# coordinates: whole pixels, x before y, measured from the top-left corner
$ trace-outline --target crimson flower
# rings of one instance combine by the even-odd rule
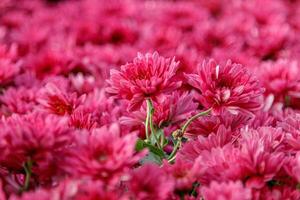
[[[199,91],[198,100],[202,103],[205,108],[212,108],[214,113],[218,114],[223,112],[226,110],[236,115],[239,112],[243,112],[248,113],[252,115],[252,112],[259,110],[261,106],[260,97],[264,90],[260,86],[257,79],[247,71],[245,67],[239,64],[233,63],[229,60],[225,65],[218,65],[214,60],[210,60],[207,62],[204,61],[202,65],[199,65],[198,72],[197,74],[187,74],[185,75],[189,84],[197,90]]]
[[[55,114],[59,115],[72,114],[75,109],[76,108],[84,101],[85,97],[85,95],[83,95],[78,98],[76,93],[74,93],[70,94],[62,90],[52,83],[48,83],[45,87],[41,98],[38,99],[39,103],[45,107],[46,109]]]
[[[129,110],[133,110],[141,106],[142,102],[147,98],[154,98],[158,95],[162,93],[166,93],[172,91],[177,88],[181,86],[181,82],[174,79],[176,72],[178,68],[178,61],[177,63],[173,57],[173,59],[161,57],[157,52],[152,54],[148,53],[144,55],[139,53],[132,63],[128,63],[122,66],[121,67],[120,71],[116,70],[111,70],[111,76],[108,82],[110,86],[107,88],[107,92],[118,96],[124,99],[130,100]]]
[[[163,200],[170,199],[170,196],[174,186],[172,179],[157,166],[153,164],[147,164],[136,170],[134,170],[131,174],[131,179],[129,185],[129,189],[132,195],[133,199],[145,200],[150,199],[156,199]]]
[[[11,81],[14,77],[14,76],[18,74],[20,70],[21,63],[22,62],[17,60],[17,47],[16,45],[12,45],[9,47],[4,45],[0,45],[0,84],[2,85],[6,84]]]
[[[82,132],[78,137],[77,145],[74,149],[71,156],[66,161],[66,170],[70,172],[70,174],[81,177],[90,177],[94,179],[102,180],[108,183],[114,184],[119,179],[117,178],[124,175],[126,171],[135,165],[141,157],[142,154],[136,154],[135,147],[137,136],[134,134],[129,134],[121,137],[120,129],[118,125],[114,124],[109,127],[105,126],[93,129],[90,133],[86,132]]]
[[[29,160],[33,163],[32,172],[35,175],[40,179],[49,179],[57,173],[60,168],[59,164],[63,155],[65,155],[69,145],[71,145],[73,138],[71,130],[67,125],[67,118],[60,118],[53,115],[48,115],[32,113],[27,115],[17,115],[15,114],[8,118],[0,120],[0,149],[2,153],[0,161],[1,166],[10,171],[19,173],[23,171],[23,165]]]
[[[244,188],[243,184],[239,181],[233,182],[234,181],[227,182],[229,183],[225,182],[218,183],[213,181],[210,185],[209,187],[205,187],[201,188],[201,192],[205,200],[220,200],[224,199],[231,200],[250,200],[251,198],[251,190],[247,188]]]

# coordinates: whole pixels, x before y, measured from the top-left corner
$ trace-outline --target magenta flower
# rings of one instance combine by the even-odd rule
[[[19,73],[21,65],[21,61],[18,60],[17,53],[17,46],[15,45],[10,46],[10,47],[3,45],[0,44],[0,85],[3,85],[9,83],[14,77],[16,75]]]
[[[72,143],[73,139],[71,132],[67,125],[67,118],[59,118],[53,115],[33,114],[35,113],[21,116],[19,115],[13,115],[7,119],[3,119],[0,123],[1,130],[0,135],[0,147],[2,154],[0,161],[2,167],[10,171],[19,173],[23,171],[24,162],[25,163],[29,161],[33,163],[32,172],[36,175],[38,179],[45,181],[53,178],[52,176],[56,175],[61,172],[60,163],[61,161],[60,156],[64,155],[67,149],[66,147]]]
[[[142,154],[136,154],[135,149],[135,144],[137,138],[135,134],[129,134],[122,137],[121,138],[120,127],[115,124],[109,127],[105,126],[97,129],[93,129],[91,133],[85,132],[79,133],[78,138],[77,145],[74,149],[70,158],[66,160],[66,170],[75,176],[84,177],[86,176],[95,179],[99,179],[113,184],[119,177],[124,176],[126,172],[138,162]]]
[[[209,187],[205,187],[201,188],[200,192],[205,200],[251,200],[251,190],[247,188],[244,187],[242,183],[238,181],[234,182],[230,181],[232,182],[222,182],[220,183],[216,182],[212,182]]]
[[[239,64],[233,63],[229,61],[224,65],[218,65],[214,60],[210,60],[207,62],[203,62],[203,64],[199,66],[197,74],[186,74],[187,82],[196,89],[199,93],[198,100],[202,103],[205,108],[212,108],[214,113],[219,114],[226,110],[236,115],[239,112],[249,113],[250,114],[260,109],[261,105],[260,97],[264,90],[260,87],[258,81],[254,76],[249,73],[245,67]]]
[[[297,182],[300,182],[300,154],[298,151],[297,154],[295,156],[291,156],[288,160],[287,164],[284,167],[285,171]]]
[[[140,54],[136,57],[132,63],[128,63],[122,66],[120,71],[116,70],[111,70],[111,76],[109,81],[108,79],[109,86],[106,91],[119,97],[125,99],[130,100],[129,110],[133,110],[140,107],[143,101],[147,98],[156,98],[160,94],[170,92],[179,87],[180,87],[181,83],[180,81],[175,81],[175,74],[177,70],[178,66],[178,62],[175,62],[174,58],[172,59],[168,58],[166,59],[162,57],[157,53],[151,54],[149,53],[144,55]]]
[[[92,114],[88,112],[89,111],[84,109],[80,107],[79,107],[70,115],[69,126],[74,127],[78,129],[85,129],[90,130],[97,127],[97,122],[93,118]]]
[[[14,113],[25,114],[31,112],[37,108],[37,100],[36,102],[37,97],[37,93],[38,89],[36,88],[26,88],[21,86],[17,88],[10,87],[12,88],[7,89],[0,97],[0,102],[2,103],[2,107],[1,109],[4,114],[4,115],[8,116]]]
[[[129,199],[124,195],[120,194],[120,192],[116,189],[107,189],[106,185],[102,181],[82,180],[70,180],[66,180],[61,182],[57,187],[48,189],[46,188],[40,188],[35,191],[28,192],[20,196],[12,196],[11,200],[53,200],[57,198],[61,200],[67,200],[71,199],[78,200],[95,200],[99,199],[112,200],[124,200]]]
[[[200,174],[200,171],[197,164],[195,164],[191,163],[179,158],[177,158],[175,163],[173,164],[172,164],[165,162],[163,168],[166,173],[172,177],[175,184],[174,186],[176,191],[180,191],[191,190],[193,186],[193,184],[197,179],[198,174]]]
[[[211,115],[209,116],[204,116],[199,118],[192,123],[187,130],[185,134],[186,137],[191,138],[195,138],[200,135],[204,136],[208,136],[212,133],[217,133],[221,126],[230,132],[235,133],[236,136],[239,131],[239,129],[248,124],[250,120],[250,116],[241,114],[235,115],[231,115],[230,113],[226,112],[218,116]]]
[[[75,108],[79,106],[84,100],[86,95],[82,95],[82,96],[78,98],[76,93],[69,94],[59,88],[54,84],[52,83],[48,83],[43,89],[41,98],[38,99],[39,103],[43,105],[46,109],[55,114],[59,115],[72,114]]]
[[[298,65],[297,61],[283,60],[279,60],[276,62],[269,62],[262,64],[259,68],[261,82],[266,89],[266,95],[271,95],[274,97],[274,101],[279,102],[285,103],[288,107],[291,102],[289,102],[289,98],[300,98],[300,78],[296,75],[300,73],[300,69]]]
[[[239,164],[243,170],[242,175],[248,179],[246,183],[249,187],[258,189],[263,187],[268,181],[272,180],[281,169],[284,163],[284,152],[282,152],[283,147],[284,135],[283,131],[280,128],[262,127],[256,130],[246,130],[242,131],[242,135],[240,143],[240,149]]]
[[[172,179],[165,173],[157,166],[153,164],[147,164],[143,166],[142,167],[135,170],[131,173],[131,179],[129,183],[129,189],[133,199],[145,200],[150,199],[154,199],[165,200],[170,199],[170,196],[174,186]]]
[[[286,132],[285,137],[286,148],[292,152],[298,152],[300,149],[300,114],[297,113],[296,115],[295,113],[287,116],[280,122],[278,122],[278,126],[281,127]]]

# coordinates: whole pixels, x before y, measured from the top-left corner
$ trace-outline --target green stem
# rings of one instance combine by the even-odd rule
[[[168,162],[170,162],[174,161],[174,160],[176,157],[177,150],[178,150],[181,144],[181,138],[179,138],[176,142],[176,143],[171,153],[168,158]]]
[[[147,114],[145,123],[145,127],[146,141],[147,143],[149,140],[149,121],[151,113],[150,109],[151,109],[148,102],[148,98],[147,101]]]
[[[209,109],[204,111],[197,114],[193,116],[185,122],[181,129],[180,129],[175,132],[174,132],[177,138],[176,144],[175,145],[171,153],[168,158],[168,161],[171,162],[176,158],[176,154],[181,144],[182,140],[182,138],[184,134],[188,127],[193,121],[202,116],[208,115],[211,111],[212,110],[211,108]]]
[[[202,116],[208,115],[211,111],[212,110],[210,107],[209,109],[199,113],[193,116],[189,119],[188,119],[181,129],[181,134],[183,135],[188,127],[193,121]]]
[[[24,191],[28,190],[30,182],[31,175],[32,173],[31,169],[32,167],[32,163],[30,159],[24,164],[24,169],[26,174],[25,176],[25,180],[23,188],[23,192]]]
[[[154,137],[157,144],[158,148],[162,149],[161,144],[160,146],[159,139],[157,137],[155,129],[153,125],[153,118],[154,110],[153,105],[151,99],[147,99],[147,116],[149,112],[149,116],[148,121],[150,127],[151,133],[151,135],[152,133]]]

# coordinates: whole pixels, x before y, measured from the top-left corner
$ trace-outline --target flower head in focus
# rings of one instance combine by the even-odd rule
[[[199,92],[198,100],[202,103],[205,108],[212,108],[214,113],[218,114],[223,112],[227,110],[233,114],[236,114],[240,112],[248,113],[250,114],[260,109],[261,107],[260,97],[264,90],[260,86],[257,79],[247,71],[245,67],[239,64],[233,63],[229,60],[225,65],[218,65],[214,60],[210,60],[207,62],[204,61],[202,65],[199,65],[198,72],[197,74],[186,74],[187,82]]]
[[[174,79],[178,66],[178,61],[177,63],[173,57],[173,59],[161,57],[157,52],[152,54],[148,53],[144,55],[140,54],[134,59],[132,63],[128,63],[122,66],[121,67],[120,71],[116,70],[111,70],[111,76],[108,82],[110,86],[107,88],[107,92],[118,96],[124,99],[130,100],[129,110],[133,110],[139,107],[146,98],[156,98],[156,96],[162,93],[170,92],[177,88],[181,86],[181,82]]]

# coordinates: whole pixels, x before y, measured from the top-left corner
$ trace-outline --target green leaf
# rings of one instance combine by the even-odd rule
[[[163,164],[162,163],[162,161],[161,157],[160,157],[152,152],[149,152],[140,162],[141,164],[150,163],[155,163],[159,165]]]
[[[148,148],[150,152],[154,153],[155,154],[161,158],[165,158],[165,156],[166,156],[164,151],[151,144],[147,143],[144,141],[140,139],[138,139],[138,140],[135,147],[136,151],[140,151],[146,148]]]
[[[144,149],[145,148],[144,143],[144,141],[140,139],[138,139],[136,143],[135,150],[139,152],[140,151]]]

